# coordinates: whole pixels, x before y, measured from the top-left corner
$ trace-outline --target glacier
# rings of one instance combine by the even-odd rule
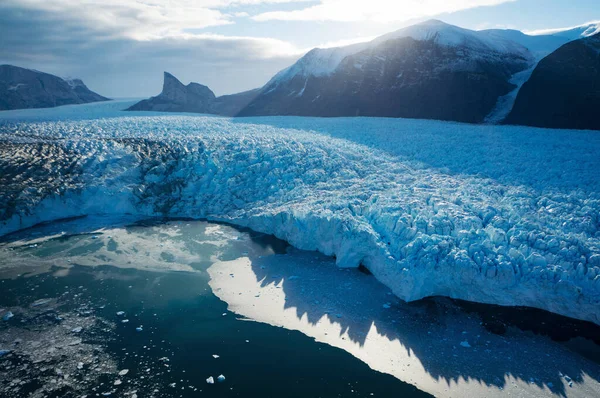
[[[187,217],[220,221],[275,235],[296,247],[334,256],[339,267],[366,267],[401,299],[411,301],[430,296],[444,296],[492,304],[529,306],[600,324],[600,136],[597,132],[540,129],[509,126],[470,125],[431,121],[375,118],[348,118],[326,119],[293,117],[235,118],[178,114],[121,113],[131,102],[112,102],[50,109],[0,112],[0,234],[5,234],[43,222],[74,216],[131,214],[147,216]]]

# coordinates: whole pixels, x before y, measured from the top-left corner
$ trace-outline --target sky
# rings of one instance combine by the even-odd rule
[[[146,97],[160,93],[164,71],[169,71],[186,84],[192,81],[207,85],[218,95],[234,93],[262,86],[278,71],[290,65],[313,47],[329,47],[365,41],[415,23],[434,18],[469,29],[507,28],[529,31],[576,26],[594,20],[600,20],[600,0],[269,0],[0,0],[0,64],[10,64],[35,69],[65,77],[81,77],[89,88],[103,95],[115,98]]]

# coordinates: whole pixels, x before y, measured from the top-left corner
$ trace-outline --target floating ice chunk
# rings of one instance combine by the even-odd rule
[[[78,370],[82,370],[84,366],[84,363],[82,362],[78,362],[77,367]]]
[[[206,379],[207,384],[214,384],[214,379],[211,375],[210,377]]]
[[[10,311],[8,311],[2,318],[3,321],[7,321],[13,317],[15,315]]]
[[[121,323],[127,323],[130,321],[128,319],[125,319],[121,320]]]
[[[383,303],[383,308],[386,309],[390,309],[391,307],[391,303],[385,303],[384,305]]]
[[[224,382],[226,380],[225,376],[221,374],[221,375],[218,376],[217,381],[220,382]]]
[[[140,326],[136,328],[137,333],[138,332],[142,332],[143,331],[143,327],[141,324]]]
[[[129,370],[128,369],[124,369],[122,370],[117,374],[120,376],[124,376],[128,374]]]
[[[11,352],[11,350],[8,350],[0,349],[0,357],[1,357]]]
[[[467,342],[469,341],[464,340],[466,341],[462,341],[460,344],[462,347],[467,348],[471,348],[471,345]]]
[[[48,298],[46,299],[41,299],[37,300],[33,303],[30,305],[33,307],[41,306],[46,304],[52,301],[52,299]]]
[[[123,384],[122,383],[122,381],[118,379],[112,384],[116,386]]]
[[[115,314],[118,316],[122,316],[125,315],[125,312],[123,311],[119,311]]]
[[[214,354],[211,356],[215,359],[216,359],[220,358],[220,356],[216,354]]]
[[[84,329],[81,327],[77,327],[71,330],[74,333],[79,333]]]

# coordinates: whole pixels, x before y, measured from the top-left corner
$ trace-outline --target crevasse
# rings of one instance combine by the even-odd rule
[[[405,301],[440,295],[486,303],[531,306],[600,324],[600,197],[594,175],[594,151],[600,144],[598,138],[571,141],[571,147],[552,147],[552,140],[562,141],[562,134],[533,129],[500,129],[489,132],[485,127],[420,121],[295,119],[297,129],[288,128],[289,119],[251,119],[239,121],[214,117],[160,116],[6,123],[1,126],[1,155],[3,221],[0,232],[6,233],[44,221],[76,215],[126,213],[150,216],[182,216],[224,221],[274,235],[301,249],[316,250],[335,257],[340,267],[364,266]],[[499,151],[500,160],[472,159],[481,153],[474,137],[497,144],[487,152]],[[437,130],[437,140],[426,149],[414,144]],[[562,181],[552,182],[554,171],[543,167],[552,159]],[[579,153],[580,166],[570,155]],[[403,134],[385,134],[387,128]],[[536,139],[551,142],[535,146]]]

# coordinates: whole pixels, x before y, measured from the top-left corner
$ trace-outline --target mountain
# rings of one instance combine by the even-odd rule
[[[600,30],[600,22],[539,34],[526,34],[520,31],[495,29],[478,31],[465,29],[436,20],[431,20],[378,37],[371,41],[337,48],[313,49],[291,66],[278,73],[262,88],[232,95],[217,97],[206,87],[195,83],[185,86],[167,72],[162,94],[133,106],[128,110],[181,111],[236,116],[298,115],[303,116],[370,116],[436,119],[475,123],[501,123],[511,111],[521,88],[530,78],[539,61],[570,41],[584,37]]]
[[[509,40],[431,20],[381,37],[370,42],[341,48],[313,50],[292,66],[276,75],[250,104],[240,112],[239,116],[270,115],[336,116],[374,116],[437,119],[479,123],[493,109],[499,97],[504,96],[516,87],[508,81],[512,75],[528,68],[536,62],[533,55],[522,45]]]
[[[493,40],[501,38],[505,40],[509,40],[525,47],[539,60],[573,39],[558,35],[529,35],[517,30],[505,29],[490,29],[481,31],[480,32]]]
[[[555,29],[544,30],[531,33],[530,34],[534,36],[548,36],[561,37],[565,38],[570,41],[576,40],[581,38],[590,37],[600,33],[600,21],[594,21],[596,22],[591,22],[581,25],[569,28]]]
[[[66,80],[50,74],[9,65],[0,65],[0,110],[31,108],[45,108],[71,104],[78,104],[102,101],[107,101],[108,99],[88,89],[80,79]]]
[[[157,96],[138,102],[126,110],[131,111],[179,112],[215,114],[230,116],[234,116],[253,99],[259,90],[253,90],[237,94],[218,97],[206,86],[193,82],[185,86],[176,78],[168,72],[164,72],[164,80],[162,92]]]
[[[195,83],[191,83],[186,86],[168,72],[164,72],[164,80],[162,92],[157,96],[140,102],[127,109],[132,111],[136,110],[170,112],[185,112],[210,113],[210,107],[216,96],[208,87]]]
[[[511,112],[506,119],[504,123],[544,127],[582,129],[600,129],[600,33],[593,36],[571,42],[566,44],[539,62],[531,77],[521,88]]]

